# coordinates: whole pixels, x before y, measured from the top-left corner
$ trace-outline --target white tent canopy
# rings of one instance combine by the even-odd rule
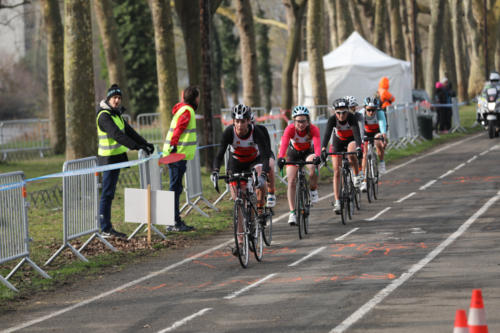
[[[395,98],[395,104],[412,102],[412,75],[410,62],[393,58],[379,50],[362,38],[357,32],[353,32],[345,42],[333,51],[323,57],[328,99],[330,105],[336,99],[348,95],[353,95],[361,105],[365,97],[372,96],[377,92],[380,79],[384,76],[389,78],[390,85],[389,90]],[[299,62],[298,87],[298,93],[299,105],[314,105],[308,61]]]

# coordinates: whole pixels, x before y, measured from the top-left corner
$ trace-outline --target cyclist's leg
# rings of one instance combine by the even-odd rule
[[[310,178],[309,176],[310,186],[310,190],[313,191],[317,189],[318,176],[316,172],[316,166],[311,164],[306,166],[308,167]],[[313,160],[316,155],[315,154],[311,154],[307,156],[306,161],[310,162],[313,161]]]
[[[257,204],[257,208],[263,208],[265,203],[265,199],[267,184],[259,184],[259,187],[256,188]],[[256,170],[258,176],[260,177],[262,173],[262,164],[257,164],[252,167]]]
[[[295,197],[296,187],[297,173],[298,167],[297,167],[293,165],[287,165],[286,168],[287,180],[288,184],[287,191],[287,196],[290,210],[292,213],[295,209]]]
[[[384,145],[380,140],[376,140],[375,143],[376,148],[377,150],[377,154],[380,161],[383,161],[384,159],[384,151],[385,153]],[[374,136],[377,138],[379,138],[383,136],[381,135],[383,134],[379,133]]]
[[[354,155],[349,155],[348,158],[351,166],[352,166],[354,173],[355,176],[357,176],[359,172],[359,166],[357,157]],[[347,146],[347,151],[350,152],[355,152],[356,150],[356,143],[353,141],[351,141]]]
[[[267,203],[268,207],[272,207],[276,204],[275,189],[275,161],[274,157],[270,157],[272,158],[269,158],[269,171],[267,175]]]

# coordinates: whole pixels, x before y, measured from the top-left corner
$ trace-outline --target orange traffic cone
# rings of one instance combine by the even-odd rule
[[[474,289],[472,292],[471,304],[470,305],[468,320],[469,329],[470,333],[488,333],[488,328],[486,322],[486,317],[481,290],[479,289]]]
[[[466,311],[462,309],[456,311],[456,315],[455,320],[453,333],[470,333],[469,328],[467,324],[467,318]]]

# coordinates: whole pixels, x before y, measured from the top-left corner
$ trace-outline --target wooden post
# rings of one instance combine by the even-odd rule
[[[147,240],[148,246],[151,246],[151,186],[149,183],[147,186],[147,208],[146,206],[147,212],[147,222],[148,226],[147,233]]]

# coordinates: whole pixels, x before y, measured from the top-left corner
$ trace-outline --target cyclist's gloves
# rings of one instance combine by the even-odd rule
[[[176,153],[177,151],[177,147],[175,146],[171,146],[170,149],[170,153]]]
[[[320,164],[322,159],[320,157],[316,156],[315,156],[313,160],[313,162],[315,165],[319,165]]]
[[[277,162],[277,164],[280,170],[283,169],[284,166],[286,162],[285,158],[279,158]]]
[[[363,157],[363,155],[361,147],[357,147],[356,150],[357,156],[360,161]]]
[[[326,149],[324,150],[322,150],[321,153],[321,161],[323,161],[325,163],[327,159],[327,155],[328,157]]]

